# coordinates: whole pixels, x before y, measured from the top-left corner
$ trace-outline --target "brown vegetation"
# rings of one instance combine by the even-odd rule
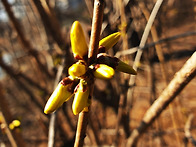
[[[113,56],[117,56],[137,69],[137,76],[132,76],[122,73],[116,72],[115,77],[109,81],[97,80],[95,82],[92,104],[88,116],[81,114],[88,122],[86,134],[84,141],[84,146],[133,146],[137,144],[137,146],[196,146],[196,122],[195,124],[196,106],[195,94],[196,80],[194,78],[196,74],[196,25],[195,27],[196,17],[195,0],[189,0],[180,2],[172,0],[163,1],[150,29],[146,39],[142,36],[156,1],[149,0],[141,1],[105,0],[101,37],[102,38],[116,31],[121,31],[122,39],[107,53]],[[59,6],[63,4],[60,0],[55,2],[43,0],[19,0],[11,2],[7,0],[0,1],[0,12],[8,15],[8,21],[0,18],[0,79],[0,145],[25,147],[23,146],[45,146],[49,143],[56,147],[64,146],[69,147],[74,145],[78,116],[74,116],[71,110],[72,100],[64,103],[62,107],[52,115],[45,115],[43,111],[45,103],[60,79],[67,76],[67,70],[71,64],[75,62],[71,50],[69,35],[71,25],[74,20],[79,20],[84,28],[86,37],[90,38],[93,4],[91,0],[86,0],[78,5],[75,10],[72,6],[72,2],[68,0],[68,8],[63,8]],[[8,126],[14,119],[18,119],[21,123],[20,127],[10,130]],[[90,52],[89,57],[93,57],[97,53]],[[97,38],[99,35],[99,31],[95,36],[91,38]],[[95,46],[91,41],[90,47]],[[100,27],[99,23],[95,28]],[[96,18],[101,21],[102,18]]]

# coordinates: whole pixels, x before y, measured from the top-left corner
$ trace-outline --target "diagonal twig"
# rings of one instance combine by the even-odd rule
[[[166,71],[166,65],[164,55],[160,44],[156,44],[155,47],[158,58],[160,62],[160,66],[163,79],[165,86],[167,85],[169,81],[167,69]],[[144,2],[139,2],[139,6],[141,9],[147,21],[149,18],[150,14],[145,5]],[[176,120],[174,116],[174,109],[172,104],[169,105],[169,110],[172,122],[174,128],[177,129],[177,125]],[[154,25],[152,25],[151,29],[151,33],[153,41],[156,42],[158,41],[158,35],[156,29]],[[179,147],[180,145],[180,139],[179,134],[176,130],[175,133],[174,132],[178,145]]]
[[[11,131],[9,130],[8,125],[10,123],[13,121],[13,117],[8,106],[8,104],[5,98],[4,97],[5,95],[3,91],[2,85],[0,83],[0,108],[2,112],[0,114],[1,115],[3,116],[3,122],[5,125],[5,129],[7,130],[5,130],[9,140],[13,147],[26,147],[25,142],[19,129],[15,129]]]
[[[185,32],[181,34],[179,34],[169,37],[158,40],[158,41],[146,44],[144,47],[140,48],[139,46],[131,48],[127,50],[118,51],[115,55],[118,59],[120,56],[133,54],[133,53],[137,52],[138,49],[143,49],[143,50],[150,47],[154,47],[155,45],[160,44],[165,42],[170,41],[181,38],[185,37],[192,36],[196,35],[196,31],[192,31],[188,32]]]
[[[127,145],[128,146],[133,146],[136,142],[139,137],[147,128],[161,113],[173,100],[183,89],[196,75],[196,52],[194,52],[194,53],[187,61],[184,65],[175,75],[173,79],[168,85],[165,89],[157,99],[151,106],[147,111],[144,116],[138,128],[134,129],[128,140]]]
[[[149,34],[153,23],[158,12],[161,5],[163,1],[164,0],[157,0],[157,1],[152,11],[146,26],[143,34],[139,45],[139,50],[138,48],[137,52],[134,62],[133,67],[137,72],[137,65],[140,61],[143,51],[141,48],[144,48]],[[131,75],[129,82],[129,85],[130,87],[127,92],[127,104],[126,108],[127,112],[130,112],[131,107],[132,103],[134,86],[136,80],[136,76],[135,75]],[[130,144],[130,139],[128,139],[128,144]]]
[[[163,1],[164,0],[157,0],[157,1],[152,11],[146,26],[140,42],[139,47],[139,48],[143,48],[144,47],[146,42],[151,28],[156,16]],[[131,75],[131,77],[129,81],[129,84],[130,88],[128,89],[127,96],[127,109],[128,113],[131,108],[130,106],[131,106],[133,94],[133,87],[135,83],[136,77],[135,75]],[[133,67],[137,72],[137,65],[140,61],[143,51],[142,49],[138,49],[134,62]]]
[[[53,147],[54,145],[55,130],[55,124],[56,116],[56,112],[55,112],[51,114],[49,125],[48,141],[48,147]],[[58,69],[58,70],[54,84],[54,90],[58,84],[59,81],[61,77],[63,70],[63,66],[60,66]]]
[[[1,111],[0,112],[0,118],[1,118],[0,122],[1,130],[2,128],[5,132],[9,140],[11,145],[13,146],[11,147],[18,147],[17,143],[12,134],[10,130],[9,131],[8,123],[6,121],[5,117]]]
[[[196,146],[196,141],[193,137],[191,133],[191,126],[194,116],[195,115],[191,114],[189,115],[184,128],[185,135],[185,139],[188,141],[185,143],[188,143],[189,139],[191,141],[194,146]],[[184,145],[187,146],[187,144]]]

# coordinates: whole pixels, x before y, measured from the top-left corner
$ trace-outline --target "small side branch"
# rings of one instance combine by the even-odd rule
[[[163,1],[164,0],[157,0],[157,1],[152,11],[148,21],[147,23],[143,34],[139,45],[139,48],[143,48],[145,45],[151,28],[157,14],[160,8]],[[128,89],[127,96],[127,111],[129,111],[131,107],[130,106],[132,102],[133,97],[133,93],[134,89],[133,87],[135,83],[136,79],[136,76],[135,75],[131,75],[131,77],[129,81],[129,84],[131,88]],[[133,67],[133,70],[134,68],[137,72],[137,65],[140,61],[143,51],[142,49],[138,49],[137,52],[134,62]]]
[[[193,120],[194,116],[193,114],[190,114],[186,122],[184,129],[185,135],[185,139],[188,141],[185,143],[188,143],[189,139],[191,141],[194,146],[196,146],[196,141],[193,137],[191,133],[191,124]],[[184,145],[187,146],[187,144]]]
[[[54,140],[55,136],[55,130],[56,116],[56,112],[55,112],[51,114],[49,125],[48,140],[48,147],[53,147],[55,142]],[[58,84],[59,81],[62,75],[63,70],[63,66],[59,66],[57,74],[55,79],[54,86],[54,90]]]

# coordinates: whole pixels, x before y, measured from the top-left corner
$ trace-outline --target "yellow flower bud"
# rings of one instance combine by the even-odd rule
[[[119,60],[118,63],[117,67],[116,65],[116,70],[119,71],[130,74],[136,75],[137,73],[132,67],[124,62]]]
[[[80,62],[76,62],[78,63],[73,64],[68,70],[69,75],[73,77],[80,77],[86,73],[86,66]]]
[[[56,88],[50,97],[45,106],[44,113],[47,114],[51,113],[58,109],[64,102],[70,99],[73,94],[72,88],[73,84],[74,81],[68,78],[64,78],[57,86]]]
[[[88,47],[86,42],[83,30],[80,23],[78,22],[80,21],[75,21],[72,26],[71,29],[70,35],[72,50],[75,58],[79,59],[83,59],[84,56],[87,55],[88,51]]]
[[[11,123],[9,125],[9,129],[12,130],[16,127]]]
[[[82,111],[84,109],[90,105],[89,94],[89,88],[87,84],[83,82],[85,81],[81,80],[80,81],[80,82],[78,86],[78,88],[75,94],[72,106],[72,110],[74,115],[76,115]]]
[[[117,33],[114,33],[106,37],[99,41],[99,46],[105,47],[105,52],[111,48],[117,43],[120,38],[121,34],[120,32],[115,32]]]
[[[21,123],[20,122],[19,120],[13,120],[12,123],[15,127],[19,127]]]
[[[19,120],[13,120],[9,125],[10,130],[12,130],[17,127],[19,127],[21,123],[20,122]]]
[[[111,79],[113,76],[115,72],[113,68],[104,64],[98,64],[94,66],[96,67],[95,68],[94,75],[96,78],[105,79]]]

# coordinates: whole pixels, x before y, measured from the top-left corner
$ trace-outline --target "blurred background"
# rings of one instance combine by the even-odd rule
[[[67,70],[72,63],[76,62],[72,54],[70,42],[70,30],[72,23],[76,20],[80,21],[84,30],[87,42],[89,42],[93,7],[93,1],[89,0],[55,0],[51,1],[43,0],[0,0],[0,127],[0,147],[7,147],[12,146],[16,143],[19,147],[45,147],[48,143],[48,135],[50,116],[43,113],[44,105],[55,87],[55,83],[61,79],[67,76]],[[144,49],[141,61],[138,64],[138,72],[135,84],[131,95],[127,95],[128,84],[130,77],[129,75],[116,72],[114,78],[108,81],[96,80],[95,87],[87,131],[84,146],[124,146],[126,141],[132,130],[138,126],[146,111],[167,85],[174,75],[183,65],[186,61],[196,50],[196,0],[179,1],[171,0],[165,0],[162,5],[157,15]],[[139,139],[138,146],[195,146],[194,142],[196,137],[196,96],[195,90],[196,86],[196,79],[193,79],[188,85],[172,103]],[[150,14],[155,4],[156,0],[105,0],[105,4],[101,38],[118,31],[122,33],[121,40],[107,53],[113,56],[117,56],[122,60],[132,65],[135,57],[134,47],[138,47]],[[71,109],[73,98],[62,106],[56,113],[54,147],[72,147],[74,142],[77,120],[78,116],[74,116]],[[192,121],[190,124],[190,131],[193,138],[193,143],[188,139],[185,132],[187,120]],[[13,120],[19,120],[20,124],[13,127],[9,127]],[[160,63],[160,56],[157,52],[157,48],[160,49],[163,63]],[[122,50],[128,50],[133,53],[123,53]]]

